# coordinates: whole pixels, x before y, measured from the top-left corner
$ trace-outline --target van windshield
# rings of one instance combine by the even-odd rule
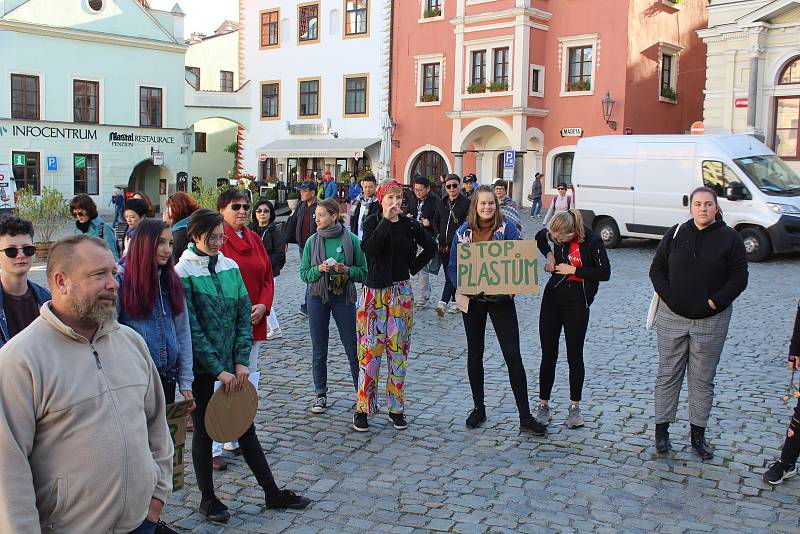
[[[769,195],[784,196],[800,196],[800,177],[777,156],[773,155],[764,155],[735,159],[734,161],[738,166],[761,191]]]

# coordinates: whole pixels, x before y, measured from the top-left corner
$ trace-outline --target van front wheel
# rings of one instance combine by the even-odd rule
[[[611,249],[618,247],[620,244],[622,239],[616,222],[611,217],[601,217],[595,222],[593,230],[601,237],[606,248]]]
[[[769,238],[765,231],[760,228],[754,227],[747,227],[739,230],[744,246],[748,261],[753,262],[759,262],[765,260],[770,254],[771,250],[771,246]]]

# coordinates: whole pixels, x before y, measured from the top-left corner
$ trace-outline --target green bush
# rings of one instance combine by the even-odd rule
[[[32,188],[28,187],[17,191],[17,213],[19,217],[29,220],[33,224],[38,242],[50,242],[55,234],[62,229],[71,217],[68,204],[62,193],[55,188],[43,187],[40,196],[34,195]]]

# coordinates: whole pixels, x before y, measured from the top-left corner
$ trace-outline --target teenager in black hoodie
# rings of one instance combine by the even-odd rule
[[[738,233],[723,222],[715,191],[704,186],[694,190],[690,196],[690,207],[692,219],[668,230],[657,249],[650,270],[650,276],[654,289],[661,299],[656,315],[655,323],[658,338],[659,366],[655,389],[656,451],[662,454],[670,450],[668,427],[676,419],[677,405],[684,374],[688,374],[688,393],[692,448],[704,460],[712,458],[714,453],[705,440],[705,430],[713,401],[715,376],[732,314],[732,303],[747,287],[748,269],[744,245]]]
[[[800,452],[800,396],[787,430],[786,438],[782,448],[780,460],[773,463],[763,476],[764,480],[769,483],[775,485],[780,483],[784,480],[795,476],[798,472],[796,465]],[[799,303],[795,320],[793,334],[789,348],[788,367],[794,372],[800,369],[800,303]]]
[[[556,214],[550,219],[548,227],[537,232],[536,239],[539,250],[547,259],[544,270],[553,273],[545,288],[542,300],[539,321],[540,339],[542,350],[539,380],[540,386],[540,402],[536,417],[541,424],[547,425],[551,418],[549,402],[554,382],[560,335],[563,327],[566,343],[570,385],[570,402],[566,423],[571,428],[578,428],[585,424],[579,407],[585,375],[583,352],[591,305],[597,292],[600,282],[609,280],[611,272],[609,262],[602,239],[583,224],[580,212],[573,208]],[[549,241],[553,243],[552,250]]]

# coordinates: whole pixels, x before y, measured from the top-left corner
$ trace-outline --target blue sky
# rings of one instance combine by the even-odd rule
[[[225,19],[238,20],[238,0],[148,0],[152,8],[170,11],[177,1],[185,15],[185,37],[189,37],[193,30],[210,35]]]

